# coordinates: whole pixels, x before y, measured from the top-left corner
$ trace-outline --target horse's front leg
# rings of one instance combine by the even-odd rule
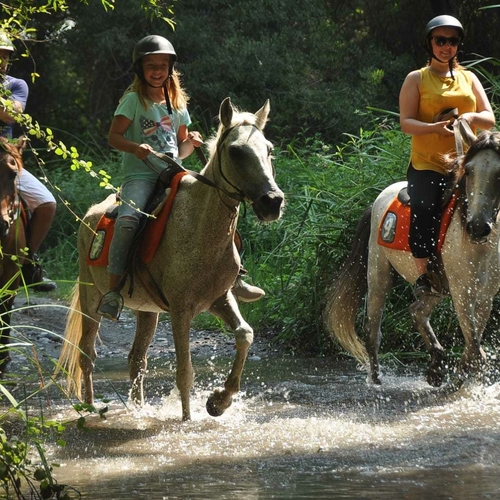
[[[240,391],[241,376],[249,349],[253,341],[253,330],[243,318],[239,310],[237,302],[231,292],[229,292],[215,301],[210,308],[210,312],[223,320],[235,332],[236,350],[236,354],[231,371],[226,381],[223,389],[216,389],[208,399],[206,405],[208,413],[213,417],[222,415],[232,402],[232,396]]]
[[[191,359],[189,334],[192,316],[185,311],[185,307],[177,307],[170,302],[170,310],[171,322],[176,354],[176,384],[180,393],[182,409],[182,420],[186,421],[191,419],[190,408],[190,392],[194,382],[194,372]]]
[[[459,368],[463,374],[478,372],[485,364],[486,356],[481,347],[481,337],[491,311],[493,298],[498,287],[493,285],[497,280],[488,281],[487,261],[481,262],[471,260],[471,269],[463,278],[464,282],[457,280],[450,282],[450,292],[452,296],[457,316],[464,339],[465,345]],[[472,262],[475,262],[476,266],[472,267]]]
[[[444,371],[445,352],[438,340],[430,324],[429,318],[437,305],[442,299],[442,297],[424,296],[411,304],[409,308],[414,324],[424,341],[428,352],[430,356],[430,360],[427,368],[426,379],[430,386],[439,387],[442,383],[444,375]]]
[[[128,357],[128,362],[130,379],[132,383],[130,394],[130,398],[135,404],[144,405],[144,395],[143,384],[144,378],[147,368],[147,352],[152,340],[158,324],[158,313],[146,312],[139,311],[136,313],[137,323],[135,337],[131,350]]]
[[[460,371],[464,373],[475,373],[481,370],[484,366],[486,362],[486,355],[481,346],[481,338],[492,308],[492,300],[493,296],[489,296],[486,294],[478,294],[477,300],[458,311],[457,308],[457,314],[464,338],[465,345],[463,354],[460,363]]]

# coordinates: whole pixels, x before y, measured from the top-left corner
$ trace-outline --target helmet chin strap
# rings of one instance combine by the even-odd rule
[[[451,77],[454,81],[455,79],[453,72],[453,59],[455,58],[453,58],[448,61],[448,65]],[[433,52],[431,53],[431,57],[435,59],[439,62],[444,64],[447,62],[441,60],[437,57],[435,56]]]

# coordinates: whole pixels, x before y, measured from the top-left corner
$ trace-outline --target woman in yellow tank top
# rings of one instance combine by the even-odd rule
[[[475,75],[458,64],[457,53],[464,36],[464,30],[460,22],[452,16],[444,15],[434,18],[427,24],[425,32],[425,47],[430,57],[426,67],[409,73],[402,86],[399,99],[400,113],[400,123],[402,131],[412,136],[412,146],[410,163],[408,169],[408,192],[410,196],[411,219],[409,241],[418,274],[414,290],[417,298],[422,295],[435,293],[431,286],[427,270],[431,258],[435,256],[435,252],[441,216],[440,208],[445,176],[442,155],[454,151],[455,147],[454,135],[449,121],[434,120],[444,109],[458,108],[458,115],[465,119],[474,131],[493,127],[495,120],[492,109],[483,87]]]

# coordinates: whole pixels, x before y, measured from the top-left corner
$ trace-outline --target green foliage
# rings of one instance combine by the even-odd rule
[[[356,111],[364,108],[375,96],[379,104],[385,106],[394,105],[402,76],[408,67],[408,60],[403,56],[403,63],[392,60],[388,52],[375,46],[361,14],[343,2],[334,2],[335,6],[316,0],[302,4],[298,10],[296,3],[285,0],[229,3],[223,0],[202,4],[194,0],[185,0],[178,5],[178,28],[171,37],[178,52],[179,66],[185,75],[184,80],[192,98],[191,107],[205,124],[215,113],[217,104],[228,95],[243,109],[254,110],[270,97],[273,112],[269,130],[271,136],[292,139],[304,129],[317,131],[325,141],[337,140],[344,131],[355,132],[363,121]],[[393,78],[399,73],[401,78]]]
[[[49,464],[45,455],[45,440],[55,432],[59,436],[65,429],[64,425],[46,419],[41,411],[39,417],[29,417],[27,403],[34,395],[25,396],[23,409],[7,388],[3,379],[0,383],[0,401],[8,403],[11,407],[0,418],[0,488],[8,498],[24,499],[26,490],[30,498],[67,500],[81,496],[70,487],[58,484],[53,475],[53,471],[57,464]],[[55,39],[71,27],[72,21],[67,15],[71,8],[66,0],[49,0],[44,4],[21,0],[14,0],[8,3],[0,3],[0,28],[12,38],[22,42],[24,49],[20,54],[36,62],[26,43],[38,36],[38,40]],[[48,180],[45,171],[44,151],[48,151],[49,161],[53,161],[54,156],[62,159],[66,175],[61,175],[61,185],[69,181],[67,173],[85,172],[85,181],[80,177],[81,185],[89,186],[88,178],[98,178],[98,187],[112,188],[110,174],[101,168],[96,172],[91,161],[82,159],[76,145],[68,145],[55,137],[51,127],[43,126],[29,114],[15,113],[6,91],[0,94],[0,105],[13,116],[16,122],[33,141],[41,142],[41,150],[31,149],[35,168]],[[140,6],[150,18],[158,18],[171,24],[172,6],[160,0],[141,0]],[[7,417],[14,416],[22,422],[20,437],[12,431],[9,436],[6,429],[10,427]],[[53,17],[54,21],[49,29],[45,30],[40,26],[34,27],[38,19],[48,15]],[[0,348],[3,352],[29,347],[29,343],[18,342],[8,345],[1,344]],[[66,198],[62,198],[68,214],[79,220],[77,213],[71,206],[71,201]],[[76,410],[96,412],[104,419],[107,408],[98,411],[86,404]],[[43,372],[39,363],[35,348],[32,357],[27,357],[36,367],[41,376]],[[7,284],[0,291],[0,301],[5,301],[11,294]],[[83,202],[88,203],[96,198],[101,199],[101,190],[97,189]],[[99,0],[105,12],[111,10],[115,5],[107,0]],[[76,10],[83,5],[88,7],[92,0],[82,0],[72,5],[72,9]],[[57,180],[55,175],[49,182],[54,191],[63,192],[56,184]],[[66,230],[73,225],[68,223],[60,240],[67,241]],[[33,83],[39,75],[33,68],[30,73]],[[64,447],[64,440],[57,436],[56,443]],[[84,425],[84,417],[80,417],[77,425]],[[70,187],[75,188],[74,178]]]
[[[60,446],[65,446],[65,441],[60,437],[65,429],[65,425],[55,421],[46,419],[42,416],[38,417],[29,416],[25,410],[21,410],[11,394],[0,384],[1,391],[13,404],[12,410],[0,416],[0,421],[3,425],[0,429],[0,488],[5,494],[7,498],[26,498],[24,492],[29,491],[31,499],[50,499],[69,500],[78,496],[72,488],[57,482],[53,475],[54,467],[58,467],[58,464],[49,464],[45,456],[44,445],[44,439],[56,437],[56,443]],[[7,416],[12,421],[7,423],[14,427],[12,420],[13,414],[22,422],[21,437],[15,434],[9,437],[4,429]]]
[[[244,263],[254,281],[265,288],[267,295],[262,301],[247,307],[247,316],[252,324],[260,328],[272,328],[280,340],[301,350],[321,351],[328,348],[321,318],[325,294],[334,274],[345,258],[357,222],[362,213],[374,200],[380,191],[389,184],[404,179],[408,156],[409,139],[394,129],[394,122],[383,120],[371,131],[360,130],[358,135],[347,136],[347,141],[341,146],[330,146],[312,134],[308,136],[306,132],[276,155],[277,182],[288,197],[284,216],[279,222],[264,226],[249,216],[238,224],[244,240]]]

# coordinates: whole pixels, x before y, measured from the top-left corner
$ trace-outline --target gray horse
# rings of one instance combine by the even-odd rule
[[[270,110],[269,100],[256,114],[236,111],[227,97],[220,106],[220,125],[216,136],[209,141],[210,159],[202,171],[203,180],[187,175],[182,178],[165,231],[155,256],[147,266],[146,279],[135,279],[132,297],[125,293],[125,306],[136,311],[137,325],[134,342],[128,359],[132,385],[130,398],[139,405],[144,403],[143,382],[147,367],[147,351],[156,329],[159,313],[169,309],[176,354],[176,383],[180,392],[183,420],[190,420],[190,393],[194,378],[190,352],[189,329],[194,317],[206,310],[222,319],[235,333],[236,354],[232,369],[222,389],[216,389],[207,401],[207,410],[211,416],[220,416],[231,404],[233,395],[239,391],[242,371],[253,337],[253,330],[242,317],[231,289],[240,269],[240,258],[234,242],[240,202],[249,202],[260,221],[274,221],[281,217],[285,197],[275,182],[271,158],[272,146],[262,133]],[[87,265],[87,257],[96,226],[101,216],[115,200],[112,194],[103,202],[92,207],[85,217],[78,234],[79,268],[79,283],[76,287],[67,324],[64,344],[58,364],[68,371],[67,388],[81,398],[81,381],[83,377],[86,403],[94,403],[92,372],[96,357],[95,342],[101,318],[95,311],[102,295],[107,290],[108,280],[106,268]]]
[[[485,355],[481,347],[481,338],[492,309],[492,301],[500,286],[499,249],[500,224],[498,218],[500,203],[500,133],[485,131],[477,138],[471,133],[462,135],[463,141],[470,145],[468,152],[457,159],[458,177],[462,176],[458,205],[450,224],[441,251],[444,294],[437,296],[425,296],[410,305],[410,311],[430,355],[427,377],[429,384],[439,387],[443,379],[444,351],[428,321],[437,304],[449,293],[452,299],[465,342],[465,347],[461,361],[462,372],[476,371],[484,365]],[[368,365],[372,383],[380,384],[380,372],[378,356],[382,333],[380,327],[386,296],[391,288],[394,271],[412,284],[419,277],[410,252],[390,249],[378,244],[378,233],[381,221],[390,203],[406,183],[401,181],[386,188],[378,197],[371,208],[367,210],[358,225],[354,246],[330,292],[325,314],[327,327],[334,338],[362,363]],[[366,346],[357,337],[354,326],[360,303],[367,291],[367,335]]]

